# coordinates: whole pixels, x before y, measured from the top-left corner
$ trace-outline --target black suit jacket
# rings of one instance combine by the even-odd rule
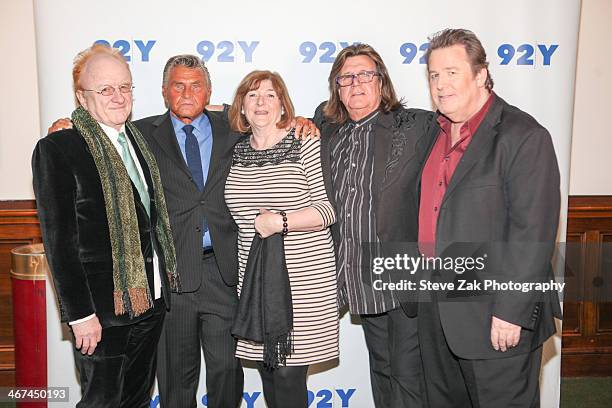
[[[136,125],[143,134],[156,158],[162,179],[177,256],[177,265],[183,292],[193,292],[199,288],[203,269],[202,250],[202,220],[206,217],[217,262],[224,282],[230,286],[237,285],[238,275],[237,252],[237,228],[226,205],[224,197],[225,182],[230,169],[233,148],[239,137],[230,134],[228,124],[221,112],[206,112],[212,128],[213,142],[209,170],[204,191],[200,192],[192,178],[179,147],[173,127],[169,111],[162,115],[149,117],[136,121]]]
[[[418,256],[418,229],[417,225],[418,215],[418,193],[414,187],[426,156],[436,135],[435,122],[435,113],[426,110],[401,108],[387,113],[381,113],[375,125],[373,175],[375,189],[373,193],[376,222],[376,232],[381,244],[382,256],[393,257],[397,254],[407,253],[412,256]],[[321,162],[327,194],[332,205],[336,205],[330,167],[330,145],[338,136],[339,124],[330,122],[323,115],[324,102],[316,110],[314,120],[321,132]],[[410,316],[416,315],[416,292],[397,291],[396,294],[405,312]],[[406,271],[389,271],[394,281],[415,278]],[[338,222],[331,227],[336,248],[340,239]]]
[[[551,261],[556,239],[560,207],[559,170],[550,134],[532,117],[493,94],[494,101],[480,126],[474,135],[453,175],[440,208],[436,234],[436,254],[441,257],[452,256],[481,256],[491,250],[484,270],[473,275],[461,276],[452,272],[441,272],[441,280],[458,283],[458,279],[478,280],[495,279],[499,281],[538,282],[553,279]],[[461,358],[478,359],[506,357],[527,352],[539,346],[556,331],[553,317],[562,317],[557,292],[487,292],[473,293],[476,298],[467,300],[457,291],[441,295],[439,305],[441,323],[448,343],[453,352]],[[503,354],[492,349],[490,338],[491,315],[522,326],[520,344]]]
[[[114,312],[112,258],[109,230],[102,188],[100,178],[86,142],[75,129],[66,129],[52,134],[40,140],[35,147],[32,160],[33,182],[45,251],[53,277],[63,322],[75,321],[95,313],[103,327],[126,325],[142,320],[152,314],[152,309],[131,320],[127,314],[116,317]],[[131,135],[127,131],[143,171],[151,199],[151,218],[147,213],[133,184],[134,202],[140,234],[141,248],[151,291],[153,296],[153,245],[158,246],[154,231],[157,219],[154,195],[149,169]],[[163,291],[168,292],[168,282],[163,265],[163,256],[158,247]]]

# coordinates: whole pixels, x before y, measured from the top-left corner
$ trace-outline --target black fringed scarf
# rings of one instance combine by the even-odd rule
[[[259,343],[263,343],[264,349],[263,363],[266,368],[273,369],[286,364],[286,359],[293,351],[291,333],[293,326],[293,312],[291,291],[284,253],[283,235],[275,234],[265,239],[256,234],[252,242],[244,275],[238,309],[234,324],[232,328],[232,333],[235,337],[252,341]]]

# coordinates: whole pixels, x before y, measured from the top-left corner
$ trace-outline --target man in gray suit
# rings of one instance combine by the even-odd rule
[[[195,407],[200,373],[201,350],[205,354],[208,407],[237,407],[242,400],[243,374],[239,360],[234,357],[235,341],[230,332],[237,303],[237,245],[236,227],[225,203],[224,196],[225,181],[230,167],[233,147],[239,138],[230,136],[228,124],[220,112],[211,112],[204,109],[209,102],[212,89],[209,73],[203,62],[194,55],[176,55],[168,60],[163,71],[162,92],[168,111],[164,114],[142,119],[134,122],[143,134],[157,160],[168,205],[169,216],[177,252],[177,268],[182,274],[182,293],[172,293],[173,309],[167,315],[158,350],[158,381],[162,406],[175,407]]]
[[[495,279],[500,282],[541,282],[552,278],[551,260],[558,227],[560,199],[558,166],[550,134],[531,116],[506,102],[494,93],[485,51],[477,37],[470,30],[447,29],[432,37],[426,56],[431,96],[438,110],[438,134],[420,176],[419,247],[426,256],[477,257],[491,255],[484,270],[464,276],[453,270],[436,270],[431,273],[430,280],[458,284],[461,279],[483,284],[486,280]],[[539,376],[543,342],[556,332],[554,317],[562,317],[557,292],[476,291],[470,292],[448,291],[422,294],[418,312],[420,342],[429,404],[433,407],[539,407]]]

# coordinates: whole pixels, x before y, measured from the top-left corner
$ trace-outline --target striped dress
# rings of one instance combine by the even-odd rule
[[[261,207],[277,213],[283,210],[287,213],[309,207],[316,209],[321,215],[324,226],[322,230],[310,232],[289,232],[284,239],[285,255],[290,283],[293,305],[293,339],[294,351],[287,359],[286,366],[301,366],[338,358],[338,320],[336,274],[333,244],[329,226],[335,222],[335,213],[326,195],[320,163],[320,144],[319,140],[302,142],[294,137],[292,131],[277,144],[267,150],[254,150],[250,145],[248,138],[241,140],[234,149],[233,161],[225,188],[226,203],[239,229],[238,240],[239,274],[238,294],[240,293],[247,260],[254,233],[254,221]],[[259,361],[263,360],[263,345],[239,339],[235,356],[245,359]]]

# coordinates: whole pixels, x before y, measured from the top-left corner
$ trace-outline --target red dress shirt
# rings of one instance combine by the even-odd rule
[[[462,125],[460,132],[460,139],[451,147],[451,121],[440,114],[437,119],[441,129],[423,170],[421,180],[421,185],[419,215],[419,230],[418,234],[419,248],[422,253],[429,257],[435,256],[436,233],[439,210],[454,172],[469,144],[493,102],[493,92],[481,109]]]

